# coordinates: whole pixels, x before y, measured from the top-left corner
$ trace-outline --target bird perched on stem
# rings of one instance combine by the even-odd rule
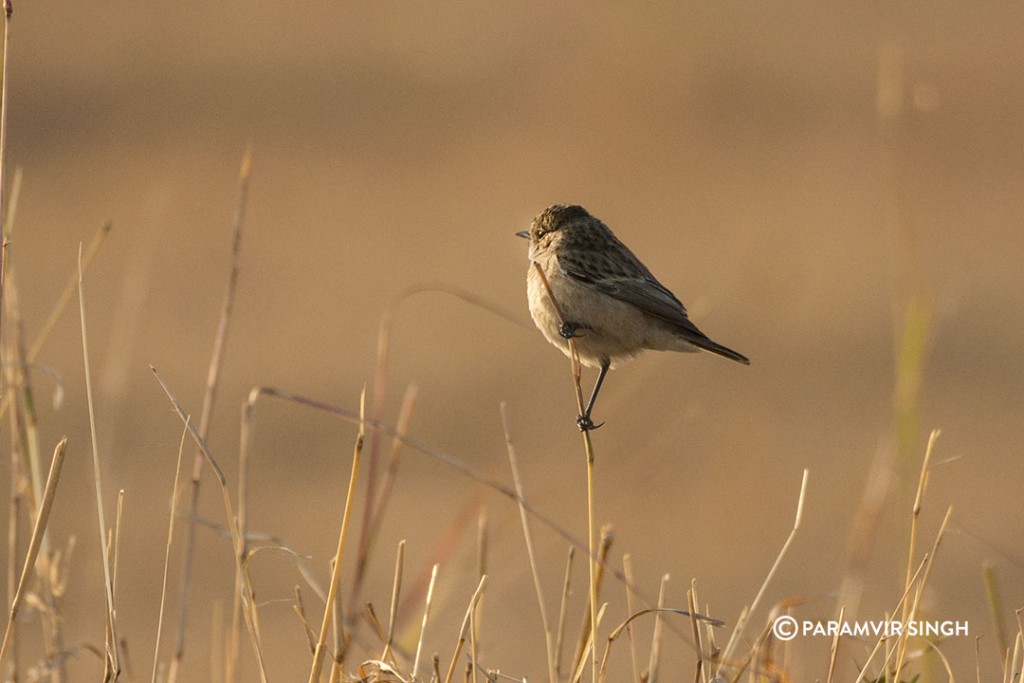
[[[599,374],[585,410],[577,419],[577,425],[584,431],[596,428],[591,419],[591,411],[608,370],[646,350],[693,352],[703,350],[748,365],[750,359],[712,340],[698,329],[688,317],[685,307],[602,222],[579,205],[553,205],[534,218],[529,231],[515,233],[530,241],[527,287],[530,312],[534,322],[549,342],[571,356],[568,340],[573,338],[581,364],[599,369]],[[537,264],[544,274],[544,278],[532,264]]]

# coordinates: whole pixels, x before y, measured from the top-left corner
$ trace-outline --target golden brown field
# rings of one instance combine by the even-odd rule
[[[610,374],[595,413],[595,523],[614,525],[609,570],[631,556],[639,607],[655,601],[666,573],[665,605],[684,609],[693,579],[704,611],[727,623],[714,634],[721,647],[755,597],[792,528],[804,469],[810,471],[801,523],[734,653],[773,652],[756,680],[826,681],[831,638],[807,636],[783,645],[757,643],[775,607],[785,604],[799,620],[834,619],[843,605],[861,620],[881,620],[899,602],[906,578],[913,503],[929,433],[939,428],[916,532],[915,571],[953,508],[919,602],[918,618],[969,622],[969,633],[936,643],[956,680],[1004,680],[1004,657],[982,575],[988,562],[998,585],[1005,645],[1019,681],[1024,577],[1024,265],[1024,8],[1018,5],[822,6],[812,3],[181,3],[33,3],[15,0],[8,45],[7,185],[21,179],[6,255],[3,389],[16,379],[18,329],[9,307],[16,294],[25,344],[30,347],[76,267],[79,249],[109,220],[113,227],[84,276],[85,306],[106,523],[113,526],[118,490],[125,490],[115,599],[125,682],[152,679],[168,522],[182,423],[148,366],[153,364],[186,411],[198,419],[227,281],[243,153],[253,151],[237,274],[239,278],[208,441],[237,502],[241,407],[254,386],[275,386],[357,413],[361,388],[393,427],[408,385],[419,389],[408,436],[509,487],[512,483],[499,405],[505,401],[527,501],[579,540],[587,537],[586,473],[569,363],[534,330],[525,300],[526,246],[513,235],[550,203],[581,203],[605,221],[686,304],[703,331],[752,358],[749,369],[708,355],[650,354]],[[440,565],[418,678],[429,681],[435,651],[444,674],[478,578],[478,519],[486,515],[486,582],[474,646],[478,664],[520,680],[547,681],[545,642],[517,505],[509,498],[412,447],[405,447],[355,608],[348,604],[371,466],[372,432],[364,452],[342,572],[342,611],[357,615],[345,671],[381,654],[381,641],[360,613],[367,600],[387,628],[397,543],[406,540],[397,662],[407,678],[431,565]],[[77,291],[30,368],[44,475],[57,440],[68,435],[67,455],[47,529],[53,550],[75,538],[60,606],[68,681],[100,680],[105,602],[77,295]],[[326,587],[348,483],[357,426],[308,408],[264,396],[254,409],[247,523],[255,545],[290,547]],[[181,681],[222,681],[235,573],[222,498],[205,470]],[[250,560],[268,679],[307,680],[311,659],[303,626],[293,610],[297,584],[314,629],[324,609],[289,553],[257,551]],[[175,646],[193,443],[186,439],[157,677],[164,681]],[[534,516],[530,522],[549,618],[557,620],[568,546],[566,539]],[[0,676],[44,680],[39,602],[28,601]],[[693,680],[696,663],[688,618],[665,615],[659,666],[662,680]],[[24,406],[3,416],[3,520],[11,519],[12,473],[23,466]],[[6,605],[30,535],[29,486],[2,545]],[[586,546],[575,553],[563,680],[587,606]],[[923,641],[912,640],[903,680],[948,681],[947,667]],[[855,681],[877,639],[842,638],[833,680]],[[606,576],[598,647],[628,615],[624,583]],[[893,477],[875,519],[859,512],[875,459]],[[626,637],[613,644],[608,680],[632,680]],[[650,614],[633,621],[642,668],[647,666],[655,620]],[[385,315],[391,320],[385,394],[379,392],[378,331]],[[252,649],[243,633],[237,681],[260,680]],[[857,565],[863,565],[863,591],[840,591]],[[381,435],[378,476],[385,466],[392,438]],[[865,670],[877,678],[884,652]],[[451,295],[469,291],[486,307]]]

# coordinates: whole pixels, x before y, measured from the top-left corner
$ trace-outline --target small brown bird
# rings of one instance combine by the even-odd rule
[[[532,318],[547,340],[570,356],[568,340],[573,338],[582,365],[599,368],[599,374],[584,413],[577,418],[577,425],[583,431],[596,428],[591,419],[591,412],[607,371],[647,350],[691,352],[703,350],[749,365],[748,358],[710,339],[689,320],[685,307],[602,222],[580,206],[555,205],[546,209],[533,220],[530,230],[515,233],[529,240],[528,300]],[[533,262],[540,266],[557,302],[557,310]]]

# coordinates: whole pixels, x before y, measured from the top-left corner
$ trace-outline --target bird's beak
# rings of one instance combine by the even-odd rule
[[[524,230],[522,231],[516,232],[515,235],[520,237],[522,238],[529,239],[530,236],[528,231]]]

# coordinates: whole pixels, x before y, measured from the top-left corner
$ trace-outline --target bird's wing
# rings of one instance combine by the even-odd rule
[[[618,263],[609,259],[607,263],[600,259],[577,259],[560,254],[558,261],[565,274],[578,281],[592,286],[602,293],[631,305],[650,315],[660,318],[672,324],[697,332],[697,329],[689,319],[684,305],[651,274],[630,252],[616,254]],[[629,258],[629,264],[621,264],[624,258]]]
[[[567,258],[562,255],[558,257],[559,264],[566,275],[580,282],[593,287],[603,294],[631,305],[647,314],[663,320],[678,334],[695,346],[744,364],[749,364],[749,360],[744,356],[710,339],[689,319],[684,305],[650,273],[648,269],[627,250],[625,255],[618,253],[618,264],[607,261]],[[627,268],[622,268],[622,258],[629,258]]]
[[[662,319],[671,324],[699,334],[699,330],[689,319],[685,307],[668,289],[652,278],[613,278],[600,279],[593,283],[602,293],[629,304],[648,314]]]

